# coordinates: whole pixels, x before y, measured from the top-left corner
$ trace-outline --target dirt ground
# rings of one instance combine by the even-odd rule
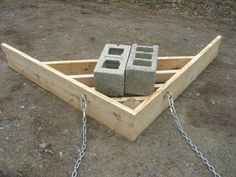
[[[178,15],[171,15],[139,7],[132,8],[122,7],[107,4],[85,3],[80,3],[72,1],[35,1],[0,0],[0,43],[5,42],[42,61],[67,59],[98,58],[105,43],[137,44],[160,44],[160,56],[189,55],[195,55],[218,34],[223,35],[222,43],[217,57],[204,71],[180,96],[176,101],[177,111],[181,117],[181,121],[194,141],[206,155],[222,176],[235,177],[236,173],[236,64],[235,56],[236,50],[236,26],[228,23],[218,23],[194,17],[182,17]],[[49,93],[19,74],[7,67],[6,58],[0,49],[0,177],[61,177],[70,176],[75,162],[82,137],[81,130],[81,113],[55,96]],[[89,119],[88,146],[86,156],[79,171],[79,176],[110,177],[199,177],[211,177],[210,173],[185,142],[177,130],[168,110],[165,110],[134,142],[130,142],[117,135],[91,118]]]

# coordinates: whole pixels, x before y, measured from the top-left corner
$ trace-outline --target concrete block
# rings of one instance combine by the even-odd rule
[[[127,65],[126,70],[125,89],[125,93],[127,94],[140,95],[149,95],[153,93],[154,91],[154,86],[156,79],[157,55],[158,57],[158,46],[141,46],[133,43],[132,47]]]
[[[127,45],[106,44],[104,48],[98,61],[94,71],[95,85],[95,89],[100,92],[106,95],[111,96],[123,96],[124,94],[125,74],[125,70],[129,55],[130,54],[131,46]]]

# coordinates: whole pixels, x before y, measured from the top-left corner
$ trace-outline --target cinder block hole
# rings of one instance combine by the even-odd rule
[[[134,60],[133,63],[133,65],[144,66],[149,67],[153,64],[149,61],[141,60]]]
[[[136,51],[149,52],[153,52],[153,48],[145,47],[138,47],[137,46]]]
[[[110,48],[108,52],[108,54],[113,55],[122,55],[124,51],[124,49],[120,48]]]
[[[135,56],[135,58],[147,59],[151,59],[152,58],[152,54],[142,53],[136,53]]]
[[[120,65],[120,62],[118,61],[110,60],[106,60],[103,64],[103,68],[116,69],[118,69]]]

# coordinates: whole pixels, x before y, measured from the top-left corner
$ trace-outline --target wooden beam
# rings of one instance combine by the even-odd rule
[[[51,67],[67,75],[71,75],[88,74],[92,74],[96,65],[97,61],[96,59],[90,59],[86,60],[74,60],[56,61],[44,62],[44,64],[46,64]],[[187,63],[192,59],[192,56],[174,56],[172,57],[158,57],[158,61],[157,70],[171,70],[180,69]]]
[[[148,98],[150,96],[127,96],[123,97],[110,97],[113,99],[120,102],[124,102],[130,98],[132,97],[133,98],[139,101],[142,101]],[[160,89],[158,88],[163,87],[164,84],[155,84],[154,87],[155,90]],[[94,90],[94,87],[93,88]]]
[[[68,77],[72,78],[79,81],[80,82],[90,87],[94,87],[94,75],[92,74],[85,74],[81,75],[68,75]],[[157,78],[156,83],[163,83],[167,81],[169,79],[176,73],[180,70],[161,70],[156,72],[157,74]]]
[[[210,63],[217,55],[219,47],[221,40],[221,36],[218,36],[210,43],[199,53],[178,72],[165,83],[164,86],[159,89],[147,99],[145,100],[139,105],[134,109],[137,111],[136,118],[136,124],[135,122],[137,136],[155,119],[159,116],[164,109],[168,106],[168,102],[166,94],[168,91],[172,92],[174,99],[178,97],[191,83]],[[147,119],[146,115],[149,115],[149,118]]]
[[[46,64],[51,67],[65,74],[71,74],[69,75],[76,74],[88,74],[93,73],[93,71],[96,65],[97,61],[96,59],[88,59],[86,60],[74,60],[56,61],[44,62],[44,64]]]

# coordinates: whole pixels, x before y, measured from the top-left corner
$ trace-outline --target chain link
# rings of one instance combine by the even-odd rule
[[[210,172],[215,176],[213,177],[221,177],[221,175],[220,174],[216,172],[215,168],[211,165],[206,157],[204,157],[205,155],[200,151],[196,145],[192,143],[192,141],[187,134],[183,128],[179,120],[179,118],[176,112],[175,105],[174,107],[174,102],[172,97],[172,93],[171,92],[167,92],[168,101],[170,110],[172,114],[174,120],[176,124],[178,129],[182,135],[185,139],[187,143],[191,146],[192,149],[196,154],[208,168]]]
[[[83,127],[82,131],[83,133],[83,137],[82,144],[79,155],[78,159],[76,161],[73,172],[72,171],[71,177],[77,177],[77,172],[79,168],[83,158],[85,155],[85,151],[87,147],[87,123],[86,112],[87,104],[87,100],[85,95],[82,95],[80,99],[81,107],[81,109],[83,113],[82,119]]]

